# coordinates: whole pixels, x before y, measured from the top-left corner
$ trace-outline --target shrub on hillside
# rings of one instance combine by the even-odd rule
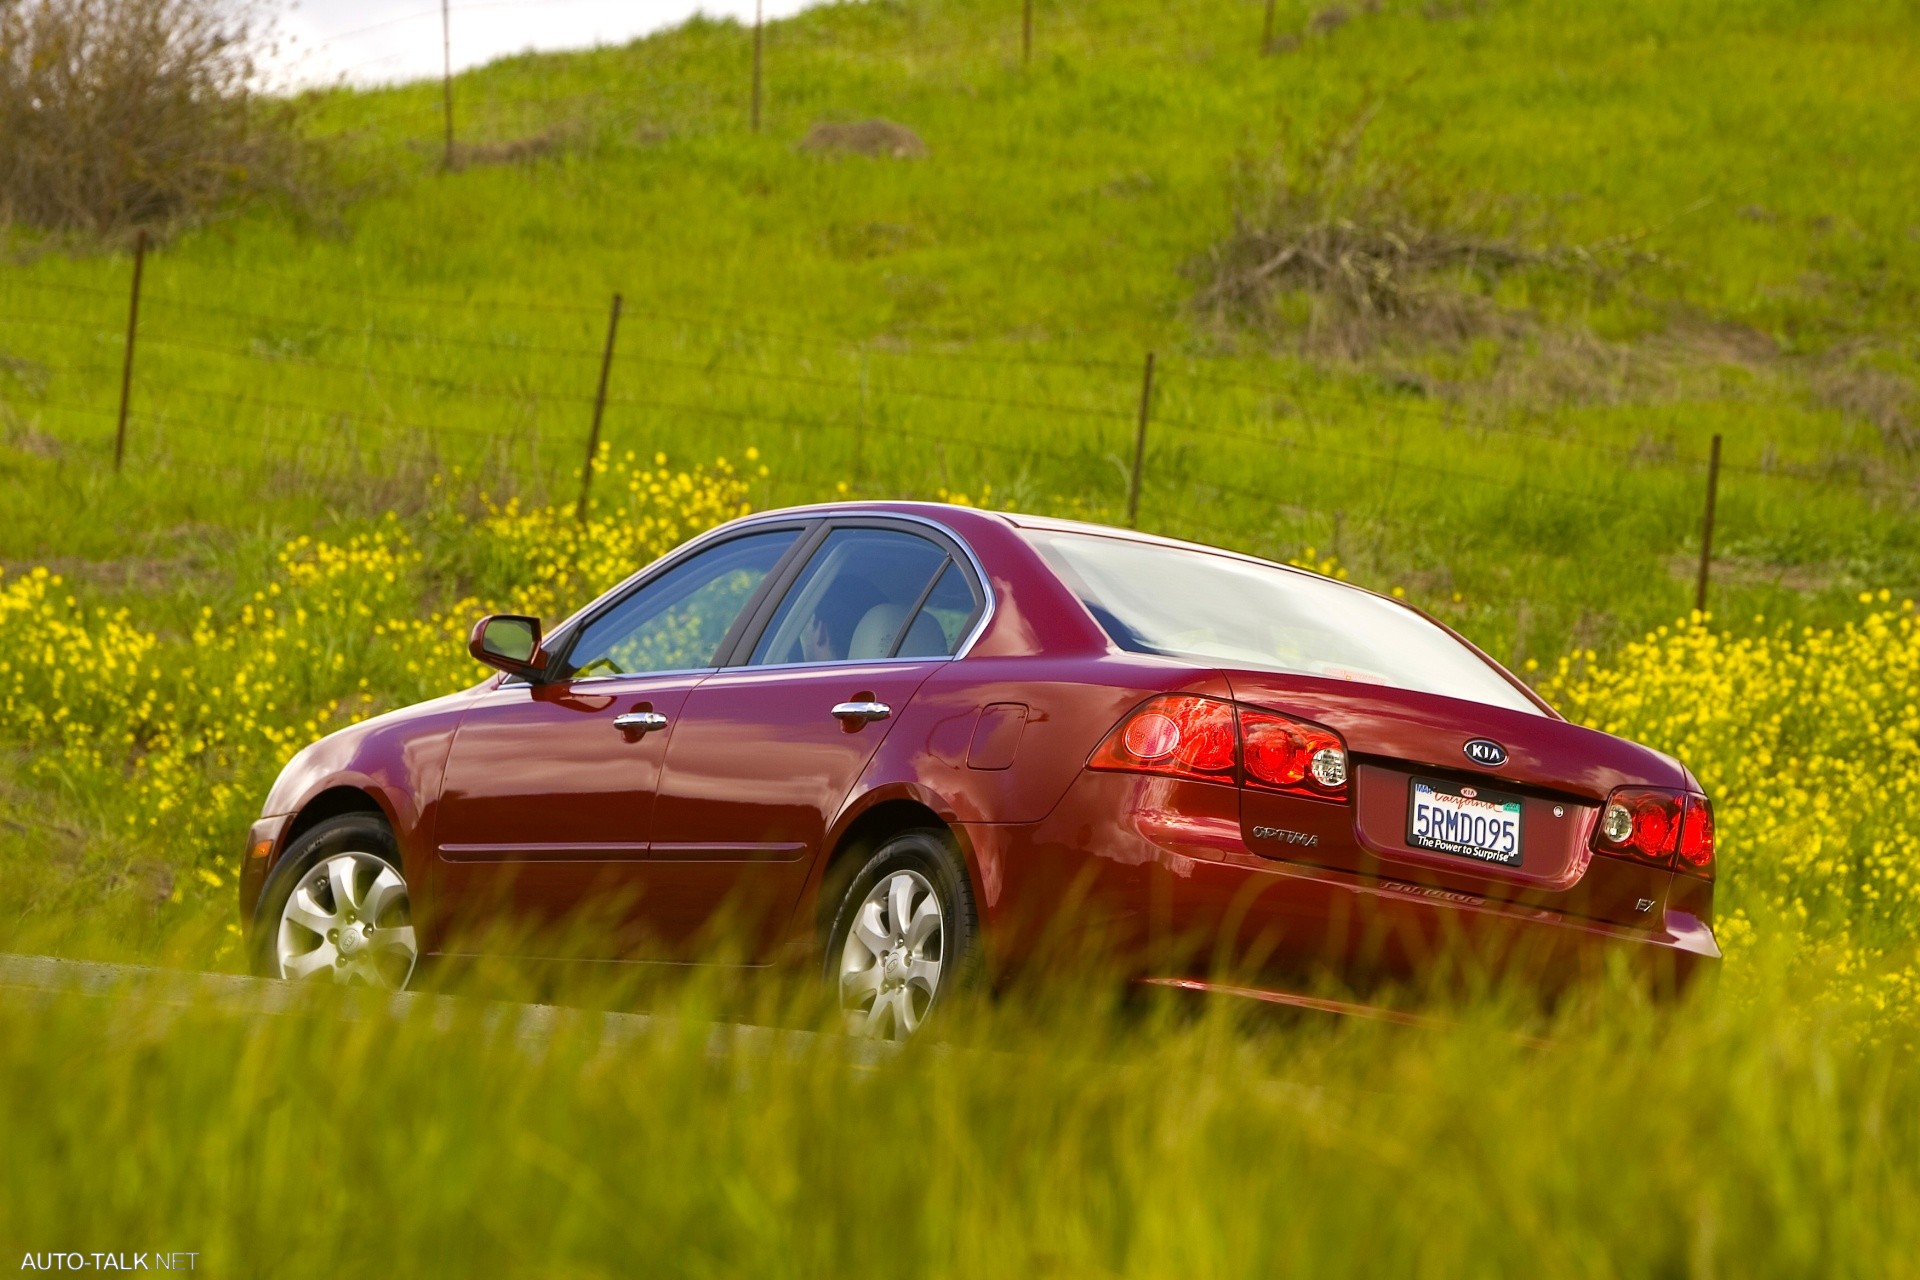
[[[1371,155],[1363,145],[1375,112],[1371,105],[1343,127],[1325,135],[1288,135],[1269,157],[1243,159],[1236,172],[1232,231],[1188,264],[1185,272],[1196,284],[1195,309],[1225,326],[1269,334],[1302,330],[1309,350],[1351,356],[1384,344],[1453,343],[1514,324],[1520,317],[1496,306],[1492,297],[1503,278],[1523,271],[1565,277],[1584,289],[1602,285],[1626,269],[1652,261],[1650,255],[1630,249],[1637,236],[1589,246],[1563,246],[1522,236],[1515,210],[1463,198],[1419,174]]]
[[[290,191],[296,148],[289,107],[255,96],[259,18],[251,0],[0,0],[0,218],[41,228],[109,233],[121,229],[191,219],[240,195]]]

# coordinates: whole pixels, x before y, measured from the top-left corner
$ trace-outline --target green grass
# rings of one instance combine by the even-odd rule
[[[605,1044],[597,1018],[560,1019],[552,1037],[525,1041],[483,1007],[395,1018],[368,1004],[326,997],[276,1018],[102,996],[0,1005],[0,1117],[10,1144],[0,1183],[0,1242],[20,1250],[198,1250],[203,1274],[300,1277],[354,1274],[529,1276],[1379,1276],[1905,1275],[1920,1241],[1920,1079],[1910,1069],[1912,1043],[1874,1042],[1869,1013],[1850,1005],[1782,1006],[1727,988],[1668,1011],[1606,986],[1547,1020],[1497,1001],[1465,1005],[1447,1030],[1172,1009],[1134,1011],[1015,1004],[950,1022],[953,1040],[862,1069],[831,1039],[798,1049],[712,1041],[697,1019]],[[696,1019],[713,1007],[696,994],[675,1007]],[[1769,971],[1767,992],[1808,988]],[[1549,1033],[1546,1048],[1522,1042],[1515,1028]]]
[[[177,698],[203,608],[229,630],[296,534],[340,542],[392,515],[425,556],[392,590],[357,579],[381,615],[515,592],[513,555],[452,518],[484,492],[566,503],[575,491],[611,293],[626,298],[604,432],[614,448],[690,464],[760,450],[752,502],[956,494],[997,506],[1120,519],[1145,352],[1158,356],[1141,525],[1274,555],[1331,554],[1362,584],[1400,590],[1516,666],[1615,645],[1688,609],[1709,440],[1725,436],[1713,608],[1736,631],[1852,620],[1862,589],[1920,587],[1920,468],[1899,438],[1919,418],[1920,218],[1911,208],[1920,24],[1899,4],[1350,4],[1344,25],[1282,2],[1282,51],[1258,56],[1258,2],[1037,4],[1033,65],[1018,59],[1018,6],[980,0],[825,7],[769,30],[765,129],[746,132],[747,32],[707,21],[620,49],[511,59],[459,78],[456,101],[469,144],[552,135],[548,157],[438,172],[437,86],[317,96],[306,127],[329,141],[343,190],[309,211],[257,209],[169,238],[149,256],[126,471],[109,468],[130,259],[121,251],[63,252],[15,231],[0,286],[0,586],[38,563],[161,635],[152,685]],[[1877,913],[1870,955],[1847,925],[1877,893],[1876,833],[1836,815],[1815,870],[1781,872],[1766,891],[1845,897],[1820,944],[1739,886],[1743,858],[1789,859],[1816,818],[1753,805],[1773,825],[1729,833],[1723,900],[1751,907],[1725,981],[1667,1008],[1605,983],[1546,1015],[1498,994],[1457,1007],[1452,1031],[1115,1009],[1080,989],[954,1013],[955,1049],[854,1071],[838,1049],[714,1060],[691,1032],[606,1051],[588,1022],[533,1050],[468,1019],[338,1020],[331,1001],[282,1019],[79,998],[0,1000],[0,1247],[199,1250],[208,1274],[716,1275],[933,1274],[1893,1275],[1913,1271],[1919,1163],[1911,936]],[[1366,156],[1441,208],[1493,210],[1536,246],[1625,246],[1651,258],[1615,277],[1523,269],[1489,289],[1506,319],[1454,343],[1392,328],[1361,356],[1332,357],[1294,330],[1234,332],[1195,315],[1187,265],[1229,232],[1248,169],[1339,128],[1372,103]],[[216,803],[148,828],[133,747],[89,762],[83,733],[0,756],[0,947],[231,968],[231,840],[199,834]],[[310,636],[368,672],[375,706],[424,694],[418,654],[335,611]],[[795,148],[812,122],[873,116],[917,129],[928,160],[823,159]],[[1699,751],[1728,777],[1751,779],[1756,742],[1839,767],[1754,713]],[[780,991],[727,998],[699,983],[647,997],[677,1014],[810,1019]],[[277,760],[210,758],[182,783],[259,788]],[[354,686],[317,662],[287,682],[322,704]],[[137,698],[74,669],[78,715]],[[0,616],[4,652],[44,652],[49,638]],[[1894,752],[1914,713],[1892,706],[1871,730]],[[1905,814],[1911,776],[1886,766],[1885,813]],[[1722,687],[1668,676],[1670,699]]]

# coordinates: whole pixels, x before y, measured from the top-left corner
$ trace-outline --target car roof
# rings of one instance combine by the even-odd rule
[[[1366,594],[1378,594],[1355,584],[1328,577],[1308,568],[1276,561],[1212,544],[1174,538],[1106,524],[1018,512],[997,511],[949,503],[903,500],[854,501],[818,503],[753,513],[752,519],[786,516],[861,516],[913,515],[938,521],[951,521],[954,516],[992,521],[1018,529],[1099,536],[1202,553],[1224,556],[1309,577],[1325,578]]]

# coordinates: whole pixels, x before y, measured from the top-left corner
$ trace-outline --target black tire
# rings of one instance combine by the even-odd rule
[[[844,886],[825,936],[822,975],[837,1005],[840,999],[839,985],[841,960],[860,907],[879,884],[899,871],[915,872],[933,886],[941,910],[943,934],[942,977],[927,1012],[953,992],[976,986],[983,966],[978,914],[970,878],[948,832],[926,827],[893,835],[869,856]]]
[[[255,910],[249,933],[250,966],[257,976],[279,978],[274,953],[275,939],[287,900],[303,876],[320,860],[336,853],[357,852],[372,854],[389,863],[404,880],[404,871],[394,834],[381,816],[369,813],[351,813],[324,820],[297,838],[270,873]]]

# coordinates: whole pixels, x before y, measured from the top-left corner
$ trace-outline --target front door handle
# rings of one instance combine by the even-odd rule
[[[617,715],[613,721],[613,726],[623,734],[630,735],[640,735],[665,728],[669,719],[663,714],[652,711],[637,711]]]
[[[831,714],[849,728],[856,728],[861,724],[888,719],[891,713],[890,707],[883,702],[869,700],[843,702],[833,707]]]

